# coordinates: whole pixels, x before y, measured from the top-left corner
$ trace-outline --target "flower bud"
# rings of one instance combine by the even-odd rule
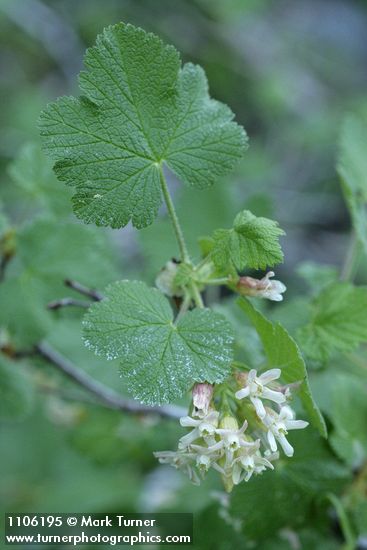
[[[237,419],[232,416],[226,415],[221,420],[219,425],[220,429],[224,429],[228,430],[237,431],[239,427],[238,424]]]
[[[209,410],[210,404],[213,394],[214,386],[208,383],[198,383],[194,385],[192,392],[194,412],[195,416],[203,417],[207,415]]]
[[[183,296],[183,292],[175,283],[175,278],[177,274],[178,268],[179,263],[174,259],[167,262],[165,266],[160,272],[156,278],[155,283],[156,286],[161,292],[170,297],[176,296],[179,297]]]

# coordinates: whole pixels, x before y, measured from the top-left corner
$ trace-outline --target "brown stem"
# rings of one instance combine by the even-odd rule
[[[36,346],[36,353],[43,358],[50,364],[56,367],[72,380],[97,397],[99,401],[109,408],[126,412],[137,414],[155,414],[163,418],[170,418],[177,419],[186,414],[186,410],[180,407],[172,405],[158,406],[150,407],[139,403],[133,400],[120,397],[116,392],[95,380],[89,375],[76,367],[44,341]]]
[[[47,306],[48,309],[53,310],[57,310],[64,307],[68,307],[72,306],[76,307],[87,308],[90,306],[90,302],[75,299],[68,297],[66,297],[61,299],[52,301]]]
[[[69,279],[65,279],[64,283],[67,287],[71,288],[77,292],[78,292],[83,295],[88,297],[95,301],[100,301],[103,299],[103,295],[99,292],[97,290],[86,287],[80,283],[76,281]]]

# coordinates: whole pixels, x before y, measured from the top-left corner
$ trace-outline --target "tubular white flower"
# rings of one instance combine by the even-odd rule
[[[242,399],[248,396],[255,408],[257,414],[261,419],[265,417],[266,411],[261,399],[265,399],[270,400],[279,404],[284,403],[286,399],[285,395],[280,391],[270,389],[267,385],[280,377],[281,372],[280,369],[275,368],[269,370],[257,377],[257,371],[253,368],[248,374],[246,384],[243,389],[239,390],[235,394],[236,399]]]
[[[254,446],[256,444],[252,441],[249,441],[244,438],[243,434],[247,428],[248,424],[246,420],[240,429],[233,429],[223,428],[217,429],[216,432],[221,438],[219,444],[221,444],[224,450],[226,460],[224,469],[228,477],[228,470],[232,469],[234,459],[234,455],[239,449],[244,448],[249,448]]]
[[[229,450],[233,452],[237,450],[241,447],[253,446],[253,443],[245,440],[241,435],[246,431],[248,424],[246,420],[242,426],[242,427],[236,430],[232,429],[222,428],[216,429],[216,434],[220,435],[222,444],[224,448]]]
[[[178,445],[180,449],[184,449],[190,446],[196,439],[203,438],[209,445],[215,442],[214,436],[218,423],[219,413],[216,411],[211,411],[202,418],[195,419],[189,416],[183,417],[179,420],[182,427],[193,427],[192,431],[180,438]]]
[[[249,481],[253,474],[257,475],[262,473],[267,468],[274,470],[274,467],[268,459],[262,456],[259,449],[260,447],[260,440],[257,440],[252,448],[246,449],[241,449],[237,458],[235,459],[233,467],[233,478],[234,484],[239,484],[242,480]]]
[[[223,454],[223,447],[220,441],[213,445],[206,447],[200,445],[192,444],[191,447],[192,451],[196,453],[196,464],[198,468],[202,474],[206,474],[210,467],[215,465],[216,461],[220,459]]]
[[[247,276],[240,277],[236,287],[239,293],[243,295],[266,298],[273,301],[282,301],[283,297],[282,295],[286,290],[286,286],[281,281],[275,280],[271,280],[269,279],[275,276],[274,272],[270,271],[262,279],[258,279]]]
[[[274,280],[270,281],[270,277],[271,278],[275,276],[275,272],[269,271],[261,281],[265,285],[264,289],[259,291],[258,296],[274,301],[282,301],[283,297],[282,295],[286,290],[286,286],[282,282],[278,280]]]
[[[307,427],[309,423],[302,420],[295,420],[295,412],[288,406],[283,406],[278,414],[273,409],[267,409],[267,413],[263,420],[263,422],[268,429],[267,436],[271,451],[277,451],[277,441],[278,441],[287,457],[292,457],[294,453],[294,449],[288,441],[286,437],[288,430],[298,429],[302,429]]]
[[[188,476],[191,482],[196,485],[200,485],[200,479],[197,473],[193,467],[194,461],[195,456],[190,453],[185,453],[181,451],[163,451],[159,452],[153,452],[154,456],[158,459],[160,463],[164,464],[168,464],[181,471]]]

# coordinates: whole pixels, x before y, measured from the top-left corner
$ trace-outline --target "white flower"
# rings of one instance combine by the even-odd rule
[[[243,389],[239,390],[235,394],[236,399],[242,399],[248,396],[255,408],[257,414],[261,419],[265,417],[266,411],[261,399],[267,399],[280,404],[286,402],[286,397],[281,391],[277,391],[269,388],[268,384],[279,378],[281,373],[280,369],[274,368],[276,369],[271,369],[258,376],[257,377],[257,372],[254,368],[248,373],[246,383]]]
[[[183,471],[189,478],[192,483],[196,485],[200,485],[200,479],[198,475],[193,466],[195,457],[193,454],[180,451],[163,451],[159,452],[155,452],[153,453],[156,458],[158,458],[159,462],[163,464],[168,464],[179,470]]]
[[[211,465],[211,466],[223,476],[229,486],[236,485],[245,478],[247,482],[253,473],[261,473],[267,467],[273,468],[270,462],[266,459],[262,457],[259,451],[260,440],[256,441],[250,441],[240,440],[240,446],[234,450],[230,443],[226,448],[223,440],[218,444],[223,443],[222,447],[225,455],[225,461],[217,462],[222,457],[220,456],[215,460],[214,456]]]
[[[215,411],[211,411],[202,418],[195,419],[189,416],[183,417],[180,420],[181,426],[194,428],[187,434],[179,439],[178,449],[184,449],[188,447],[196,440],[202,437],[206,443],[210,445],[215,443],[215,438],[216,428],[218,425],[219,412]]]
[[[262,456],[259,449],[260,445],[260,440],[256,440],[254,447],[239,450],[239,455],[235,460],[233,466],[233,481],[236,485],[244,479],[247,483],[253,474],[260,474],[267,468],[274,469],[274,467],[268,459]]]
[[[213,445],[206,447],[200,445],[192,444],[191,447],[192,451],[196,453],[196,464],[198,468],[202,475],[208,472],[209,468],[214,465],[216,461],[220,459],[223,453],[223,447],[220,441]]]
[[[273,409],[267,409],[267,413],[263,421],[263,422],[268,429],[267,436],[271,451],[277,451],[277,441],[278,441],[287,457],[292,457],[294,453],[294,449],[287,440],[286,436],[289,430],[306,428],[308,426],[308,422],[301,420],[295,420],[295,415],[293,410],[288,406],[283,406],[278,414]]]
[[[252,447],[256,444],[252,441],[249,441],[244,438],[243,435],[248,425],[247,421],[245,421],[240,429],[236,429],[222,428],[216,430],[216,434],[220,435],[221,439],[219,443],[223,447],[226,459],[224,468],[226,476],[228,476],[228,471],[232,469],[234,457],[234,455],[239,449]]]
[[[275,301],[282,301],[283,297],[282,295],[286,290],[286,286],[281,281],[275,280],[271,280],[269,279],[275,276],[274,272],[270,271],[262,279],[258,279],[247,276],[240,277],[236,287],[239,293],[243,295],[266,298]]]
[[[246,420],[240,429],[234,429],[222,428],[216,429],[216,433],[221,436],[221,443],[224,448],[232,452],[236,451],[241,447],[246,447],[254,444],[245,440],[242,436],[246,429],[248,424]]]

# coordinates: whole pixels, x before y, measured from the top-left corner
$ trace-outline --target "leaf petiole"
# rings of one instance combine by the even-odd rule
[[[192,295],[192,297],[197,308],[204,308],[204,305],[200,291],[199,291],[197,286],[194,281],[192,281],[189,287]]]
[[[171,219],[171,220],[179,247],[182,261],[186,263],[190,264],[190,258],[184,237],[181,226],[179,222],[173,202],[163,173],[162,165],[159,165],[160,175],[160,179],[161,187],[164,198],[167,208],[168,213]]]
[[[228,277],[224,277],[222,278],[215,278],[202,281],[204,284],[209,285],[226,285],[233,281]]]

